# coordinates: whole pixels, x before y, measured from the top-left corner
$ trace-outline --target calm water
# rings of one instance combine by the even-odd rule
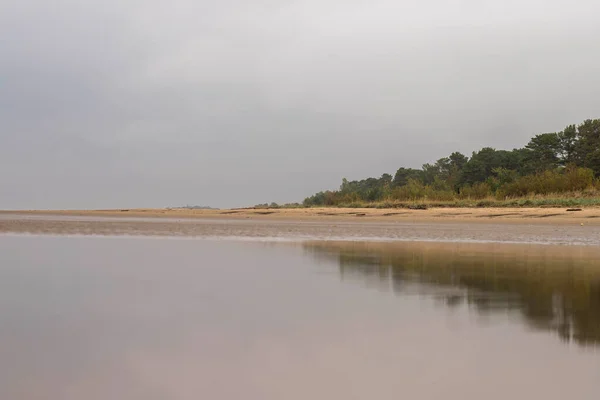
[[[521,399],[600,399],[600,265],[592,249],[419,244],[335,243],[274,244],[184,239],[17,236],[1,236],[0,241],[0,399],[88,400],[123,399],[262,399]]]

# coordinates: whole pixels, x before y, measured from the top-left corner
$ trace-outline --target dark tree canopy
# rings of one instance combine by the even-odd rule
[[[415,169],[400,167],[397,171],[394,177],[393,182],[393,186],[404,186],[408,184],[409,180],[413,180],[423,182],[424,180],[424,171]]]
[[[304,200],[304,205],[337,205],[355,202],[374,202],[386,200],[411,200],[434,197],[448,199],[458,196],[481,198],[488,196],[514,196],[532,193],[556,193],[568,191],[584,190],[591,185],[600,185],[600,132],[600,119],[589,119],[578,125],[569,125],[561,132],[537,134],[522,148],[510,150],[497,150],[489,146],[473,152],[470,158],[458,152],[453,152],[447,157],[443,157],[432,163],[425,163],[421,169],[401,167],[393,175],[385,173],[379,178],[369,178],[357,181],[349,181],[344,178],[338,191],[320,192]]]

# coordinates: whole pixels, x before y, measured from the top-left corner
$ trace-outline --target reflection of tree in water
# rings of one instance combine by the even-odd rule
[[[530,326],[540,329],[556,331],[564,341],[574,341],[582,345],[600,345],[600,260],[596,257],[599,253],[585,253],[563,248],[546,248],[525,246],[500,249],[493,247],[477,249],[476,245],[371,244],[360,243],[306,243],[306,249],[318,257],[335,260],[339,265],[342,278],[360,278],[392,288],[395,292],[404,293],[415,289],[442,299],[450,308],[465,303],[473,306],[482,313],[490,313],[496,311],[516,310],[523,315]]]

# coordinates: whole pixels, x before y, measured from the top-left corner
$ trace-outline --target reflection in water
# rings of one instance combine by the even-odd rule
[[[497,318],[485,326],[470,316],[467,302],[488,314],[495,310],[508,310],[510,317],[523,313],[539,327],[556,329],[581,343],[597,343],[597,273],[588,253],[564,255],[555,250],[508,252],[496,247],[355,244],[309,245],[306,255],[302,244],[273,245],[225,241],[43,236],[5,237],[0,240],[0,400],[145,400],[250,399],[271,400],[342,399],[497,400],[514,399],[597,399],[600,392],[600,347],[565,346],[552,335],[529,333],[521,322]],[[353,279],[396,290],[398,297],[345,283]],[[421,295],[434,295],[456,308],[437,306]],[[338,264],[341,268],[344,283],[339,281]]]
[[[600,345],[600,251],[590,248],[542,246],[406,243],[311,242],[305,244],[305,248],[320,258],[334,259],[338,262],[342,279],[363,279],[385,288],[390,286],[394,292],[404,295],[415,293],[431,295],[442,300],[450,307],[466,304],[475,307],[479,312],[488,313],[513,311],[521,314],[530,326],[540,329],[554,331],[566,342],[573,341],[582,345]]]

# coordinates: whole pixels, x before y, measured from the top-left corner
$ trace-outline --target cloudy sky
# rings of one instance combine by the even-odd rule
[[[253,205],[257,203],[298,201],[318,190],[337,187],[343,177],[354,179],[394,172],[400,166],[417,167],[458,150],[467,153],[484,146],[509,149],[523,146],[533,134],[561,130],[565,125],[600,116],[600,24],[600,2],[594,0],[192,0],[23,0],[0,2],[0,209],[45,208],[155,207],[194,204],[227,207]]]

